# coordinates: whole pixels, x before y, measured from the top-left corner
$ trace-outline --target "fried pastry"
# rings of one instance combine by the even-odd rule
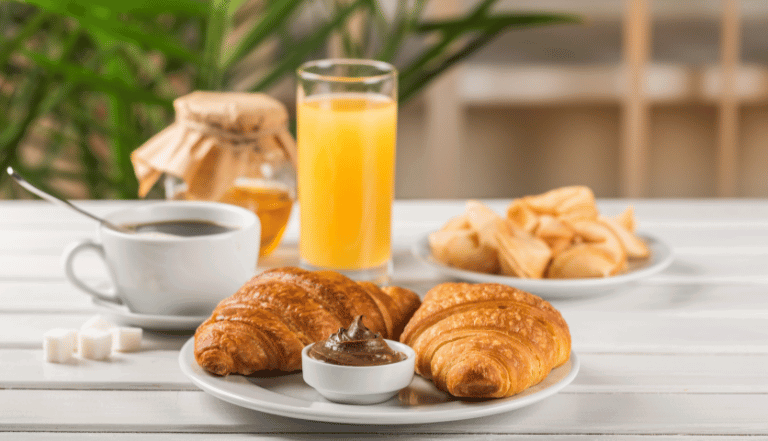
[[[596,248],[601,249],[607,253],[615,264],[618,265],[622,262],[626,261],[626,253],[619,239],[610,228],[601,222],[595,221],[581,221],[571,224],[576,236],[578,242],[591,245]]]
[[[429,235],[429,242],[433,258],[450,266],[472,271],[526,278],[556,277],[562,278],[600,277],[617,274],[627,269],[629,259],[642,259],[650,257],[650,250],[643,240],[634,234],[635,226],[634,212],[631,206],[614,218],[599,216],[593,192],[586,186],[569,186],[555,189],[541,194],[514,199],[509,205],[504,219],[479,201],[468,200],[463,214],[448,221],[440,230]]]
[[[531,233],[537,228],[540,218],[526,202],[524,199],[516,199],[507,207],[507,218],[518,228]]]
[[[547,277],[565,279],[597,277],[605,277],[617,274],[623,268],[622,264],[617,264],[610,252],[593,244],[580,243],[567,249],[554,257],[547,270]]]
[[[554,189],[539,195],[525,197],[524,200],[537,214],[549,214],[564,220],[570,221],[589,220],[595,219],[598,214],[596,206],[594,194],[590,188],[583,186],[571,186]]]
[[[558,254],[572,244],[575,236],[575,231],[565,222],[550,215],[543,215],[539,217],[538,224],[534,232],[535,236],[543,240],[550,248],[553,256]]]
[[[496,249],[481,241],[478,233],[469,229],[462,229],[458,230],[441,230],[429,234],[428,239],[433,257],[439,261],[454,267],[474,271],[489,273],[497,273],[499,266],[498,255]]]
[[[514,227],[510,222],[497,226],[496,238],[498,245],[498,256],[501,273],[506,275],[523,278],[542,278],[552,255],[551,251],[547,244],[542,240]]]
[[[599,221],[607,227],[617,237],[625,251],[626,254],[629,259],[643,259],[650,256],[650,250],[646,244],[641,239],[636,236],[626,227],[627,221],[621,218],[617,219],[600,217]]]
[[[623,212],[612,219],[620,225],[626,230],[631,233],[635,233],[636,224],[634,216],[634,210],[632,206],[628,206]]]
[[[536,296],[505,285],[490,284],[445,283],[432,288],[426,295],[422,304],[404,330],[401,341],[414,349],[417,357],[415,369],[418,374],[434,381],[436,387],[458,397],[477,398],[494,398],[514,395],[542,381],[552,369],[565,363],[570,357],[571,339],[568,327],[560,313],[547,302]]]

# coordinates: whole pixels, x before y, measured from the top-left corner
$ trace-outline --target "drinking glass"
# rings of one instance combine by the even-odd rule
[[[388,63],[372,60],[344,59],[326,59],[306,63],[298,69],[297,111],[298,115],[298,185],[300,216],[300,255],[302,267],[314,270],[322,269],[337,271],[355,280],[367,280],[381,283],[387,280],[391,266],[391,210],[394,192],[394,176],[397,111],[397,70]]]

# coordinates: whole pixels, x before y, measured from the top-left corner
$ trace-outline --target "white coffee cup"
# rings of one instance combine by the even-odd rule
[[[227,232],[194,236],[176,236],[146,233],[133,234],[120,232],[101,226],[99,232],[100,241],[84,240],[73,244],[65,251],[63,260],[66,276],[77,287],[100,301],[126,305],[133,313],[163,315],[209,315],[219,301],[233,294],[255,274],[259,251],[260,225],[258,217],[251,211],[231,205],[211,202],[169,201],[150,204],[118,211],[105,216],[108,221],[120,225],[180,220],[201,220],[233,228]],[[113,285],[111,289],[102,291],[87,284],[75,275],[74,264],[77,255],[86,249],[96,252],[105,262]]]

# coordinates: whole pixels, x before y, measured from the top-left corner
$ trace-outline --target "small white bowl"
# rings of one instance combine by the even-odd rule
[[[384,340],[394,350],[406,354],[406,359],[395,363],[373,366],[347,366],[328,363],[308,357],[308,351],[312,345],[306,346],[302,351],[302,369],[304,381],[327,399],[334,402],[350,404],[376,404],[387,400],[396,394],[399,390],[408,386],[413,379],[415,363],[415,352],[407,345],[391,340]]]

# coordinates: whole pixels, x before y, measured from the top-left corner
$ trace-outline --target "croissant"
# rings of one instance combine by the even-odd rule
[[[363,314],[365,326],[388,339],[397,339],[411,316],[421,303],[419,297],[412,291],[397,287],[380,288],[369,282],[357,283],[338,273],[329,271],[313,272],[291,267],[285,267],[266,271],[252,278],[233,295],[221,301],[207,320],[196,329],[194,355],[198,364],[207,371],[219,375],[238,374],[249,375],[259,371],[293,371],[301,369],[301,351],[306,345],[326,338],[341,327],[349,325],[355,316]]]
[[[415,369],[418,374],[434,381],[436,387],[458,397],[485,398],[507,397],[518,393],[542,381],[552,369],[566,362],[570,358],[571,338],[567,324],[558,311],[543,299],[515,288],[498,284],[445,283],[432,288],[425,296],[424,301],[405,328],[400,340],[414,349],[417,355]]]

